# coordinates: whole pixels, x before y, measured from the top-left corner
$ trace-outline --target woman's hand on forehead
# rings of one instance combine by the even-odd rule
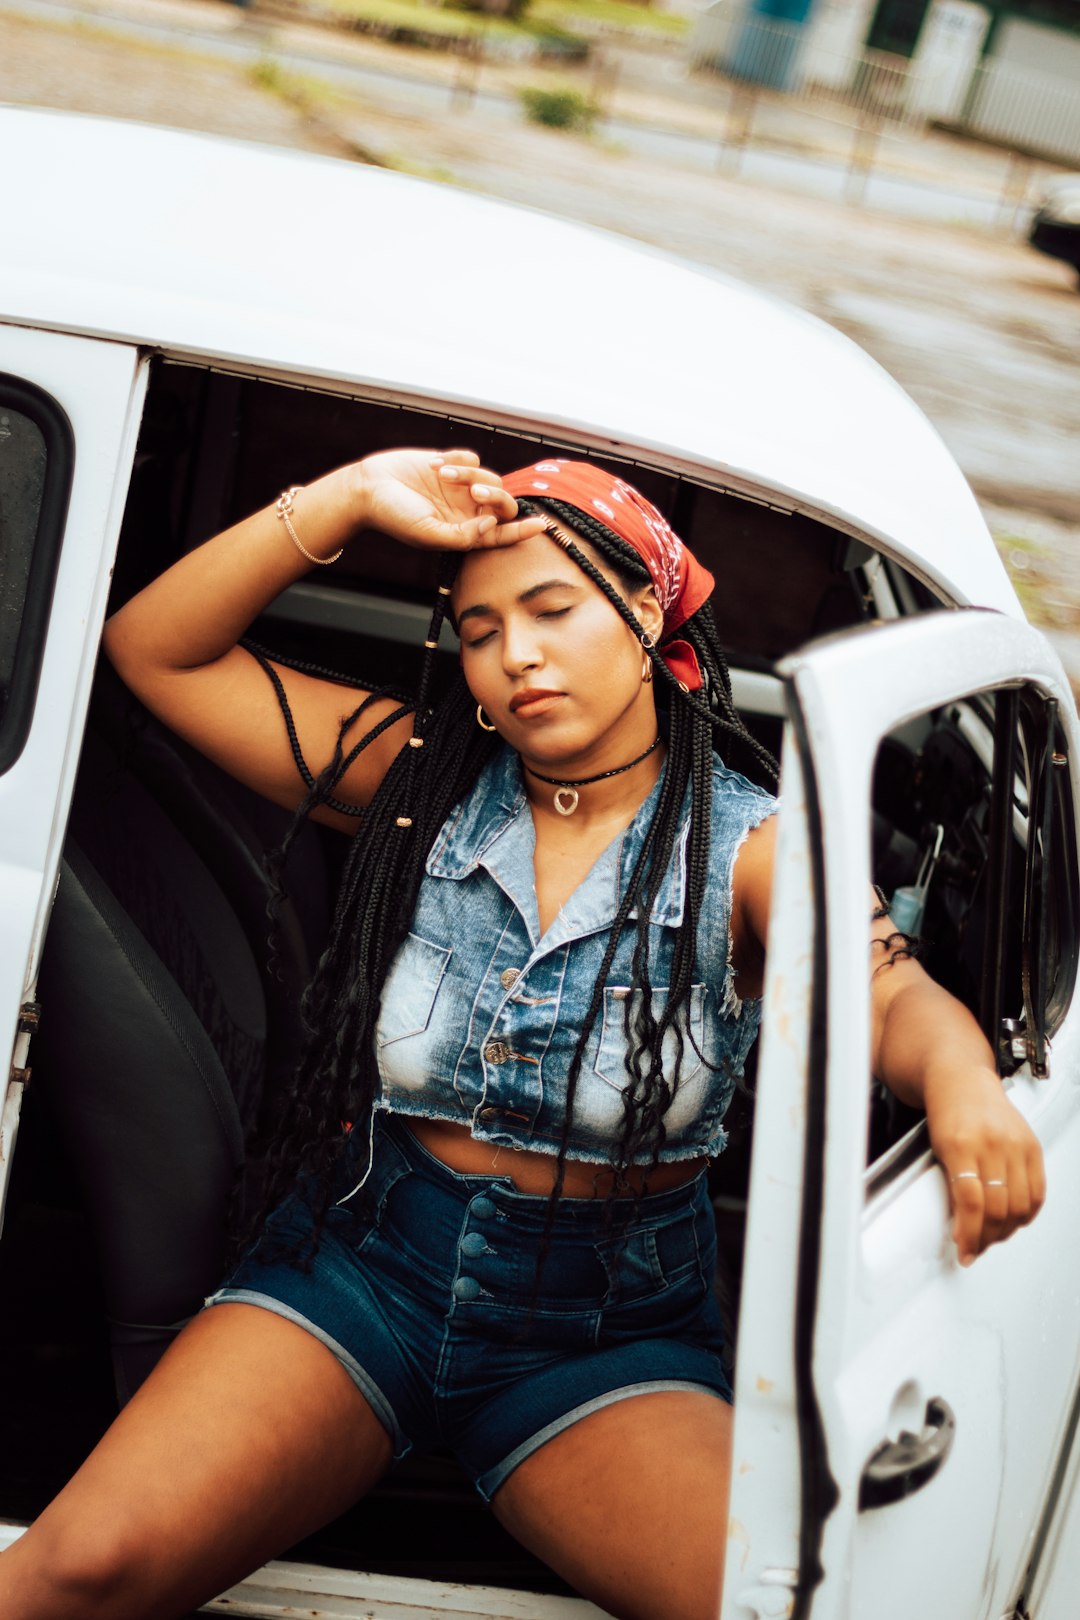
[[[409,449],[374,454],[358,464],[362,527],[373,528],[415,547],[446,550],[488,549],[511,545],[543,531],[546,520],[537,516],[519,519],[516,499],[503,489],[499,475],[481,466],[479,457],[473,451],[453,450],[444,453]]]

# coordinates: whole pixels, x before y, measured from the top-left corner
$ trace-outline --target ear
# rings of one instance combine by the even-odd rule
[[[653,584],[649,583],[633,596],[630,604],[644,631],[657,643],[660,638],[663,626],[663,613],[658,602]]]

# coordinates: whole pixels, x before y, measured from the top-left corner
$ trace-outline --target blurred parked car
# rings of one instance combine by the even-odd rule
[[[363,165],[93,119],[0,108],[6,222],[0,237],[0,1036],[8,1054],[0,1122],[0,1547],[8,1545],[82,1460],[109,1418],[216,1280],[229,1184],[296,1057],[296,991],[321,947],[342,835],[314,827],[294,846],[276,970],[266,964],[266,847],[281,838],[281,816],[188,750],[139,706],[97,657],[105,614],[209,534],[332,466],[390,444],[472,447],[497,472],[557,454],[597,458],[655,500],[719,581],[712,600],[742,713],[783,764],[757,1097],[715,1165],[712,1187],[738,1318],[734,1460],[723,1620],[969,1620],[1074,1617],[1080,1588],[1080,950],[1080,720],[1060,660],[1025,618],[970,489],[936,431],[881,367],[826,325],[734,281],[610,235]],[[981,1019],[1009,1093],[1045,1149],[1050,1195],[1037,1222],[966,1269],[950,1241],[947,1190],[920,1118],[885,1104],[870,1076],[867,896],[872,879],[920,915],[928,968]],[[507,1538],[446,1457],[405,1462],[351,1515],[210,1605],[210,1614],[582,1620],[597,1614]],[[436,580],[432,559],[371,536],[281,595],[254,631],[276,653],[403,684],[416,671]],[[456,667],[457,639],[443,625],[444,671]]]
[[[1071,176],[1053,182],[1047,189],[1030,225],[1028,239],[1033,247],[1050,256],[1063,260],[1080,272],[1080,176]]]

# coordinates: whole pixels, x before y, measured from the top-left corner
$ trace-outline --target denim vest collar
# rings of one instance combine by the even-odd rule
[[[475,789],[451,814],[427,857],[426,870],[430,876],[460,881],[482,866],[505,893],[527,923],[534,948],[540,941],[534,878],[535,830],[525,793],[519,756],[507,746],[483,769]],[[611,925],[639,854],[658,800],[662,774],[628,827],[604,850],[585,879],[553,921],[544,942],[551,947]],[[677,926],[683,919],[686,872],[686,847],[689,828],[689,795],[682,809],[682,824],[674,855],[664,875],[651,913],[654,925]]]

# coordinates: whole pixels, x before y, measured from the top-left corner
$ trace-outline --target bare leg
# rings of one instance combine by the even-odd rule
[[[499,1521],[582,1593],[620,1620],[716,1620],[720,1607],[730,1479],[732,1410],[725,1402],[706,1393],[672,1391],[632,1397],[597,1411],[544,1445],[516,1469],[492,1500]]]
[[[161,1620],[192,1610],[347,1507],[375,1483],[391,1460],[391,1440],[350,1378],[328,1349],[304,1329],[256,1306],[229,1303],[204,1312],[188,1326],[73,1479],[19,1542],[0,1557],[0,1614],[9,1620]]]

